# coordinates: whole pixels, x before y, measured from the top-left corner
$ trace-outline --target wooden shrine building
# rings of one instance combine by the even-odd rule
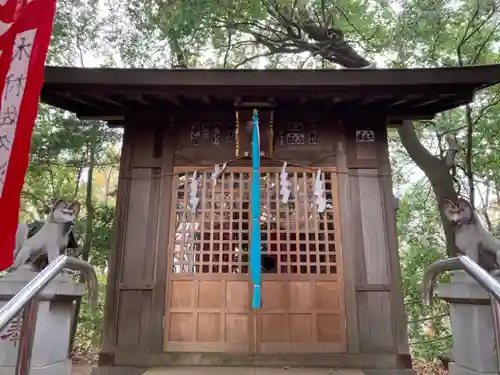
[[[101,120],[124,129],[117,206],[115,246],[110,252],[108,280],[100,366],[225,365],[316,366],[403,369],[411,367],[405,317],[387,139],[388,126],[399,126],[403,120],[431,119],[438,113],[472,102],[476,90],[500,82],[500,65],[457,68],[372,70],[178,70],[47,68],[41,101],[77,114],[78,118]],[[252,117],[254,108],[259,110],[260,155],[261,308],[253,309],[249,263],[251,243],[251,163]],[[314,195],[316,180],[320,181],[326,206],[321,208]],[[285,161],[290,197],[283,197],[281,174]],[[213,179],[214,164],[226,168]]]

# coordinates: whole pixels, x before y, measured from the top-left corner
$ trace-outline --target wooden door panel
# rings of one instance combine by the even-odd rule
[[[263,308],[257,311],[259,332],[260,352],[292,353],[306,352],[323,353],[342,352],[346,350],[345,326],[345,317],[341,308],[339,283],[328,281],[306,280],[288,280],[284,281],[264,281],[262,286],[263,296]],[[273,294],[276,290],[280,293]]]
[[[193,173],[192,168],[190,173],[179,172],[173,179],[174,201],[172,216],[173,222],[168,256],[171,266],[168,279],[169,289],[167,297],[164,350],[169,351],[204,352],[250,352],[253,335],[250,303],[248,269],[249,213],[249,173],[224,173],[216,184],[211,181],[209,172],[197,173],[201,177],[199,193],[200,201],[197,212],[193,214],[189,204],[189,187]]]
[[[165,351],[197,351],[220,352],[230,351],[249,352],[250,330],[249,287],[247,281],[229,280],[173,280],[170,289],[171,297],[165,335]]]
[[[278,171],[263,172],[265,182],[261,185],[262,212],[273,220],[261,220],[262,253],[264,257],[273,258],[272,265],[263,276],[262,292],[263,306],[261,310],[257,310],[257,351],[263,352],[288,353],[300,352],[331,353],[345,352],[347,348],[341,272],[341,259],[340,234],[335,229],[339,227],[338,202],[335,174],[328,171],[323,171],[321,177],[324,187],[327,206],[324,212],[318,212],[314,199],[316,172],[290,168],[287,176],[292,185],[292,192],[288,203],[279,202],[279,192],[280,188]]]

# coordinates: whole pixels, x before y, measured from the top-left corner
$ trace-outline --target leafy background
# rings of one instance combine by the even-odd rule
[[[57,12],[47,64],[70,66],[228,68],[339,68],[339,61],[331,51],[349,46],[348,52],[361,61],[376,62],[379,67],[436,67],[495,63],[500,61],[500,13],[497,2],[490,0],[315,0],[308,2],[293,0],[75,0],[58,0]],[[99,281],[104,285],[113,224],[120,146],[122,133],[119,129],[111,129],[101,122],[79,120],[70,114],[40,104],[31,150],[31,161],[23,190],[22,217],[26,220],[43,219],[53,201],[60,197],[75,198],[84,203],[77,230],[80,246],[77,255],[99,268]],[[390,133],[390,148],[394,177],[394,193],[402,200],[397,215],[406,309],[411,347],[414,358],[432,362],[449,350],[451,343],[447,305],[438,303],[431,309],[424,307],[420,297],[420,286],[425,266],[446,256],[446,244],[434,194],[428,181],[403,148],[396,133]],[[448,133],[455,134],[461,146],[457,156],[456,184],[461,193],[472,197],[489,230],[498,232],[497,220],[500,183],[499,145],[500,139],[500,85],[478,93],[474,104],[441,114],[433,121],[414,124],[420,139],[433,155],[440,156],[446,147],[443,137]],[[99,311],[91,313],[83,303],[75,342],[74,357],[82,360],[94,360],[99,346],[104,298],[101,294]],[[325,48],[325,34],[332,40],[338,37],[341,43]],[[426,366],[422,372],[439,371]]]

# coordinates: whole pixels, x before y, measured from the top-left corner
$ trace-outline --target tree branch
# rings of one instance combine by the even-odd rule
[[[42,204],[45,212],[49,212],[50,211],[50,207],[43,198],[39,197],[36,195],[32,193],[25,190],[22,190],[21,195],[27,196],[28,197]]]
[[[448,148],[445,155],[444,160],[447,167],[451,169],[455,166],[455,159],[456,155],[460,148],[455,136],[451,133],[447,133],[445,136],[446,141],[448,144]]]
[[[232,31],[227,30],[228,36],[228,41],[224,57],[223,63],[223,67],[226,68],[228,63],[229,53],[232,48]]]
[[[447,251],[450,256],[457,255],[454,236],[454,230],[450,222],[447,220],[443,210],[443,203],[446,198],[456,202],[458,197],[454,187],[453,179],[448,166],[445,161],[433,156],[421,143],[411,121],[404,121],[402,126],[398,127],[398,133],[402,144],[405,148],[412,159],[425,174],[429,180],[434,192],[438,206],[442,222],[447,245]]]
[[[439,162],[440,160],[431,154],[422,144],[419,139],[414,127],[413,123],[410,121],[403,121],[403,125],[398,128],[398,133],[402,144],[405,148],[410,156],[420,168],[424,171],[429,168],[437,161]],[[417,158],[416,160],[414,156]]]
[[[260,0],[271,19],[268,24],[262,24],[257,21],[249,20],[234,23],[229,20],[216,20],[219,24],[236,28],[244,33],[252,35],[255,39],[255,43],[263,46],[269,50],[265,57],[280,53],[295,53],[308,52],[315,56],[319,55],[326,60],[340,65],[347,68],[359,68],[369,66],[370,62],[355,51],[351,45],[344,40],[344,34],[341,29],[330,23],[325,10],[311,17],[304,4],[295,0],[292,7],[283,6],[277,0]],[[344,12],[339,8],[337,9],[360,37],[368,43],[368,41],[350,21]]]
[[[495,106],[500,103],[500,91],[498,91],[487,104],[481,107],[478,114],[474,120],[473,123],[475,125],[480,121],[483,116],[491,107]]]
[[[477,62],[483,51],[488,43],[490,42],[494,35],[496,35],[498,29],[500,25],[499,21],[492,29],[491,31],[478,48],[477,47],[476,53],[473,59],[472,60],[471,65],[473,65],[477,64]]]

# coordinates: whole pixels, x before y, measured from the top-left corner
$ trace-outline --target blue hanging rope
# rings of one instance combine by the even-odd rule
[[[261,308],[261,244],[260,221],[260,141],[259,126],[258,111],[255,109],[253,113],[252,151],[252,172],[251,199],[251,206],[252,228],[251,236],[250,259],[250,269],[253,288],[252,308],[257,309]]]

